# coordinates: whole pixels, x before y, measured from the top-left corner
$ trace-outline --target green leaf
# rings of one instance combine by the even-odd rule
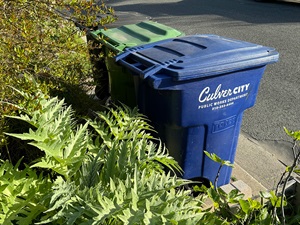
[[[222,159],[219,157],[214,153],[210,153],[206,151],[203,152],[206,154],[207,158],[208,157],[215,162],[220,163],[218,164],[222,164]]]
[[[217,191],[213,188],[212,187],[208,189],[207,192],[208,196],[214,201],[212,202],[219,202],[220,200],[220,196]]]
[[[254,210],[258,210],[263,206],[260,204],[261,203],[253,199],[249,198],[248,201],[250,204],[251,209]]]
[[[294,167],[289,166],[288,165],[285,169],[286,172],[290,172],[293,168]]]
[[[281,196],[277,197],[279,196],[276,196],[274,191],[272,191],[274,190],[270,191],[270,195],[271,195],[270,199],[272,206],[277,207],[281,207]]]
[[[269,199],[272,197],[271,193],[266,191],[260,191],[259,193],[262,198]]]
[[[296,168],[295,167],[293,172],[298,173],[296,174],[300,174],[300,169],[298,165]]]
[[[251,209],[250,203],[246,200],[241,199],[240,198],[239,203],[243,212],[247,214],[249,214],[249,213]]]
[[[231,190],[227,196],[227,201],[230,203],[236,203],[245,196],[244,195],[244,194],[239,192],[239,190],[235,189],[232,190],[232,192]]]
[[[70,159],[77,156],[82,156],[85,152],[87,148],[87,141],[88,135],[87,131],[88,123],[87,123],[83,126],[79,126],[77,129],[77,131],[73,137],[72,133],[70,137],[71,141],[65,148],[63,152],[63,158],[70,158]]]
[[[221,158],[214,153],[210,153],[206,151],[203,152],[206,154],[207,158],[208,157],[215,162],[221,164],[221,165],[225,165],[231,167],[235,166],[229,161],[222,160]]]
[[[284,126],[284,129],[287,135],[288,135],[294,139],[295,140],[300,140],[300,131],[290,131],[286,128]]]
[[[20,160],[15,167],[11,164],[8,161],[4,162],[0,160],[0,171],[6,171],[2,175],[0,179],[0,188],[1,186],[0,199],[1,204],[0,207],[0,221],[4,224],[33,224],[33,221],[46,209],[44,205],[44,200],[51,189],[50,190],[51,185],[50,181],[46,178],[37,176],[36,172],[27,167],[22,170],[18,170]],[[1,219],[3,215],[5,219]]]

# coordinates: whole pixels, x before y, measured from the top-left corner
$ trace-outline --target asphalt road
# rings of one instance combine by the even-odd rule
[[[242,132],[247,135],[255,139],[263,145],[267,145],[272,154],[281,155],[289,155],[290,151],[291,141],[284,132],[283,127],[293,130],[300,130],[300,4],[275,1],[269,1],[263,2],[251,0],[162,0],[110,0],[106,3],[113,7],[116,12],[129,12],[128,15],[137,21],[142,19],[151,18],[155,21],[165,24],[182,31],[186,34],[214,34],[251,42],[267,46],[273,47],[280,53],[280,60],[277,64],[268,65],[261,83],[255,106],[245,111],[242,126]]]

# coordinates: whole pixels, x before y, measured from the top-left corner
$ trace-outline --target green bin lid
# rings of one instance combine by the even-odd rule
[[[185,35],[182,32],[168,26],[161,24],[157,22],[149,21],[145,21],[135,24],[124,25],[120,27],[109,29],[102,29],[92,32],[91,33],[95,39],[99,40],[103,44],[107,47],[116,52],[122,52],[125,48],[129,47],[133,47],[137,46],[151,43],[166,39],[171,38],[179,37]]]

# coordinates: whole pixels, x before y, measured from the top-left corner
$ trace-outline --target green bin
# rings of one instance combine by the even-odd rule
[[[144,21],[134,24],[124,25],[116,28],[108,29],[101,29],[91,32],[91,35],[102,44],[106,66],[108,71],[109,83],[109,92],[113,101],[121,102],[131,107],[137,106],[135,85],[134,78],[130,72],[125,68],[115,63],[114,56],[115,56],[121,53],[127,48],[151,43],[170,38],[178,37],[185,35],[182,32],[168,26],[152,21]]]

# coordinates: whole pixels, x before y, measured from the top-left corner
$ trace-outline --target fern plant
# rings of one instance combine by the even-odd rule
[[[42,222],[47,223],[63,218],[67,221],[74,223],[91,224],[170,224],[180,222],[184,224],[195,224],[203,215],[201,208],[202,200],[194,199],[189,195],[189,191],[177,191],[177,188],[187,182],[165,172],[164,167],[174,170],[180,169],[177,162],[169,156],[164,146],[155,144],[151,135],[145,132],[151,128],[136,110],[132,110],[123,106],[108,110],[108,112],[98,112],[96,120],[88,120],[95,133],[88,147],[88,157],[82,162],[81,174],[77,181],[70,183],[61,179],[58,187],[69,187],[68,192],[62,192],[61,188],[57,188],[52,198],[53,203],[47,212],[52,212],[54,216]],[[54,202],[65,203],[59,205]]]
[[[152,129],[148,124],[146,118],[135,109],[130,109],[125,106],[121,106],[96,113],[96,119],[87,119],[84,124],[77,124],[71,107],[67,107],[62,100],[55,98],[46,98],[41,94],[36,94],[32,99],[36,106],[35,110],[28,110],[13,118],[28,122],[32,127],[27,133],[17,134],[7,134],[14,137],[25,140],[45,153],[44,157],[32,164],[30,170],[37,167],[44,170],[52,171],[52,188],[46,190],[48,198],[39,200],[47,203],[38,224],[195,224],[200,221],[202,217],[208,215],[201,211],[202,199],[190,197],[190,192],[179,188],[179,187],[189,182],[178,178],[175,174],[180,168],[175,160],[170,156],[164,145],[150,135]],[[20,93],[26,97],[31,98],[25,94]]]
[[[278,224],[279,220],[276,214],[272,214],[272,210],[283,206],[282,199],[272,192],[268,193],[261,193],[261,202],[251,199],[243,199],[244,195],[235,190],[228,194],[216,187],[204,188],[200,189],[204,194],[196,197],[192,196],[190,191],[183,188],[189,181],[181,179],[176,176],[177,172],[181,172],[179,165],[169,154],[165,146],[151,135],[153,131],[146,118],[135,109],[131,109],[125,106],[116,106],[94,114],[94,119],[87,118],[80,123],[75,118],[73,109],[57,98],[50,98],[40,92],[33,94],[19,93],[28,100],[28,105],[13,106],[19,108],[21,114],[10,117],[29,123],[31,127],[26,133],[12,134],[7,135],[24,140],[42,151],[45,155],[22,170],[18,169],[18,164],[14,166],[7,161],[0,161],[0,224],[77,224],[84,225],[92,224],[111,225],[128,224],[132,225],[153,224],[214,224],[218,225],[231,224]],[[221,160],[217,155],[205,153],[213,160],[225,166],[232,166],[228,162]],[[207,196],[212,202],[212,207],[203,211],[203,204]],[[231,208],[232,204],[236,204],[236,208]],[[35,171],[46,171],[39,174]],[[271,205],[264,201],[269,201]]]

